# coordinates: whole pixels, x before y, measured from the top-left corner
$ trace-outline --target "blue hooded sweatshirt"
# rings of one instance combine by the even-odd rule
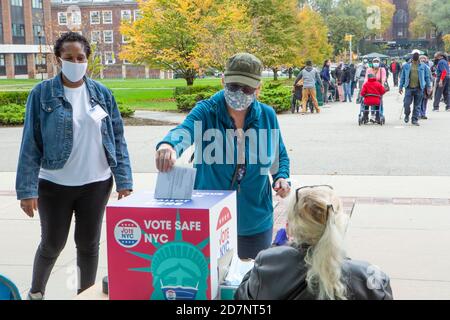
[[[191,111],[182,123],[170,131],[162,141],[158,143],[157,148],[163,143],[171,144],[175,149],[178,157],[190,146],[195,142],[194,166],[197,170],[195,185],[196,190],[237,190],[238,234],[242,236],[253,235],[267,231],[273,227],[272,187],[270,182],[269,173],[272,177],[274,182],[280,178],[289,178],[289,158],[280,133],[279,126],[275,112],[273,108],[255,100],[249,108],[243,129],[246,137],[245,150],[245,174],[239,183],[233,178],[237,172],[237,139],[234,133],[234,123],[227,110],[223,89],[208,100],[200,101]]]

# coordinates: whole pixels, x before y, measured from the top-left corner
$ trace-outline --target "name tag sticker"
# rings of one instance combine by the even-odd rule
[[[89,111],[88,112],[90,117],[96,122],[100,121],[104,118],[108,116],[108,115],[103,109],[100,105],[97,105],[93,108],[89,109]]]

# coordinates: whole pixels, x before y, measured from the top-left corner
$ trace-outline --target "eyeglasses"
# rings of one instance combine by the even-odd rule
[[[256,92],[256,88],[253,88],[249,86],[244,86],[239,84],[233,83],[229,83],[231,84],[227,84],[226,87],[229,91],[234,92],[241,91],[245,94],[247,95],[251,95],[255,93]]]
[[[295,190],[296,198],[296,202],[297,204],[299,200],[298,195],[298,191],[302,189],[309,188],[310,188],[327,187],[331,189],[332,190],[334,190],[332,186],[328,185],[313,185],[309,186],[305,186],[298,188]]]

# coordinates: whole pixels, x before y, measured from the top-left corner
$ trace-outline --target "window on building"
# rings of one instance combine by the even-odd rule
[[[35,55],[35,65],[38,66],[45,66],[46,64],[46,56],[47,55],[38,53],[36,54]]]
[[[13,37],[23,37],[25,36],[25,32],[24,25],[22,24],[12,24],[12,33]]]
[[[61,25],[67,25],[67,12],[58,12],[58,24]]]
[[[11,6],[17,6],[22,7],[23,5],[23,1],[21,0],[10,0],[11,2]]]
[[[130,39],[128,39],[130,38],[124,35],[122,35],[122,43],[126,44],[127,43],[128,43]]]
[[[113,43],[113,31],[111,30],[105,30],[103,33],[103,39],[104,43]]]
[[[44,29],[42,25],[33,25],[33,29],[34,43],[37,44],[45,44],[45,36]],[[39,38],[40,36],[40,40]]]
[[[43,1],[41,0],[32,0],[32,8],[37,9],[42,9],[43,7]]]
[[[137,20],[141,18],[141,11],[137,9],[138,10],[134,10],[134,20]]]
[[[132,20],[131,10],[121,10],[121,20],[130,21]]]
[[[14,62],[15,74],[18,75],[23,75],[28,73],[27,68],[27,58],[26,54],[14,54]]]
[[[101,22],[100,11],[90,11],[90,24],[100,24]]]
[[[81,13],[82,12],[74,10],[76,11],[72,11],[71,14],[72,24],[75,25],[80,25],[81,23]]]
[[[130,65],[131,63],[131,62],[125,59],[123,60],[123,64]]]
[[[105,52],[104,55],[104,62],[107,66],[109,64],[113,64],[115,63],[114,54],[113,52]]]
[[[101,31],[91,31],[91,43],[100,43],[101,41]]]
[[[436,31],[435,29],[431,30],[430,35],[430,36],[432,39],[436,38]]]
[[[0,54],[0,76],[4,76],[6,75],[5,58],[4,54]]]
[[[0,44],[4,43],[3,42],[3,25],[4,24],[0,23]]]
[[[113,11],[102,11],[103,19],[103,24],[111,24],[113,23],[112,12]]]

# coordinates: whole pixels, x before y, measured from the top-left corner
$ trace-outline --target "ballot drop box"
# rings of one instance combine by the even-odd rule
[[[108,205],[106,209],[109,297],[113,300],[125,300],[129,299],[140,300],[152,299],[159,300],[203,300],[214,299],[218,297],[220,266],[227,265],[223,263],[224,257],[237,256],[237,232],[236,195],[235,191],[194,191],[192,200],[169,200],[155,199],[152,192],[137,192],[128,197]]]

